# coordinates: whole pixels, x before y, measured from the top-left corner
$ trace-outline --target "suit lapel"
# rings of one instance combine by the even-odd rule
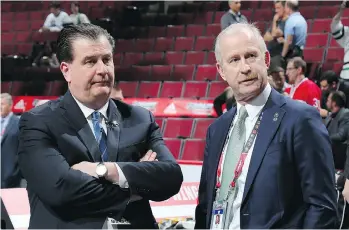
[[[119,144],[120,136],[120,132],[121,116],[113,100],[110,100],[108,109],[107,113],[108,119],[111,124],[107,126],[108,131],[107,134],[107,145],[108,157],[108,161],[115,162],[117,158]]]
[[[60,105],[62,114],[67,121],[75,130],[78,134],[79,138],[88,150],[88,154],[91,160],[95,161],[93,162],[99,161],[101,154],[99,150],[98,144],[90,127],[80,108],[79,107],[69,91],[64,95],[64,96],[62,101]]]
[[[254,180],[265,155],[266,151],[278,128],[283,118],[285,111],[281,107],[285,102],[284,98],[278,93],[273,89],[263,110],[262,119],[261,123],[256,139],[247,176],[243,195],[242,206]]]

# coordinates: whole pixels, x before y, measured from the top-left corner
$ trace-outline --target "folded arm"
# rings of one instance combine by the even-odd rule
[[[77,216],[83,216],[113,213],[121,215],[130,197],[130,192],[110,183],[103,183],[98,179],[91,176],[80,171],[72,169],[66,160],[58,150],[56,143],[42,118],[29,112],[22,115],[19,126],[20,127],[19,146],[18,156],[20,169],[25,179],[27,180],[29,188],[36,193],[40,200],[55,210],[64,210],[68,209]]]
[[[147,141],[150,149],[156,153],[157,161],[126,162],[117,162],[121,169],[133,194],[137,194],[145,199],[156,201],[162,201],[171,197],[179,192],[183,179],[182,170],[167,147],[164,142],[158,126],[152,114],[150,113],[151,124]]]
[[[305,216],[303,229],[335,228],[336,220],[336,202],[335,181],[334,177],[335,173],[334,166],[334,162],[332,152],[331,145],[326,128],[322,123],[318,112],[313,108],[306,107],[305,114],[303,112],[299,117],[294,130],[294,148],[296,167],[297,167],[303,194],[304,202],[309,205]]]

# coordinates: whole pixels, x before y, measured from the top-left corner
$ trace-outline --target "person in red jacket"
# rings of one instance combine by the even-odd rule
[[[286,72],[286,75],[288,78],[291,87],[285,89],[285,93],[291,97],[292,99],[301,101],[306,103],[312,106],[317,107],[319,106],[321,98],[321,90],[315,83],[304,76],[306,69],[306,63],[301,57],[296,57],[288,61]]]

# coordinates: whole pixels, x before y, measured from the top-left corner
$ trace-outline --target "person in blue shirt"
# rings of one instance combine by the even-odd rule
[[[303,57],[303,50],[305,46],[306,42],[307,32],[307,23],[305,19],[299,11],[299,5],[297,0],[291,0],[287,1],[286,0],[285,9],[286,12],[289,16],[286,22],[284,32],[284,40],[285,40],[282,52],[282,59],[289,58],[299,56]]]

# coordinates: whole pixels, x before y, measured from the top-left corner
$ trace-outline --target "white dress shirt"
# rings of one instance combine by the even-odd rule
[[[87,107],[80,102],[74,97],[73,97],[77,103],[83,114],[86,119],[87,120],[93,134],[95,135],[92,120],[92,113],[96,111]],[[107,114],[107,110],[109,105],[109,101],[101,108],[102,109],[96,110],[102,114],[102,120],[100,121],[103,129],[107,135],[108,131],[106,126],[106,122],[108,119]],[[115,164],[118,171],[119,179],[119,181],[114,184],[118,184],[121,188],[129,188],[129,185],[124,174],[116,162]]]
[[[258,137],[258,133],[246,157],[242,171],[237,181],[237,194],[232,206],[233,219],[229,226],[229,229],[240,229],[240,209],[242,201],[246,179],[252,154],[254,147],[255,141]],[[267,85],[261,94],[259,95],[248,104],[245,105],[246,111],[247,109],[248,116],[245,121],[246,139],[248,139],[259,116],[259,115],[267,101],[270,95],[271,91],[271,87],[268,83]],[[237,109],[236,114],[239,114],[239,110],[242,105],[237,102]],[[238,115],[237,117],[236,115],[233,121],[233,126],[236,124]],[[226,150],[223,153],[222,165],[224,165],[224,161]],[[229,135],[230,137],[233,127],[231,127]]]
[[[63,30],[63,24],[70,23],[71,23],[71,20],[69,16],[66,12],[62,11],[61,10],[59,14],[57,17],[52,13],[51,13],[47,16],[45,21],[44,23],[44,27],[48,27],[51,32],[57,32],[61,31],[62,28]]]

